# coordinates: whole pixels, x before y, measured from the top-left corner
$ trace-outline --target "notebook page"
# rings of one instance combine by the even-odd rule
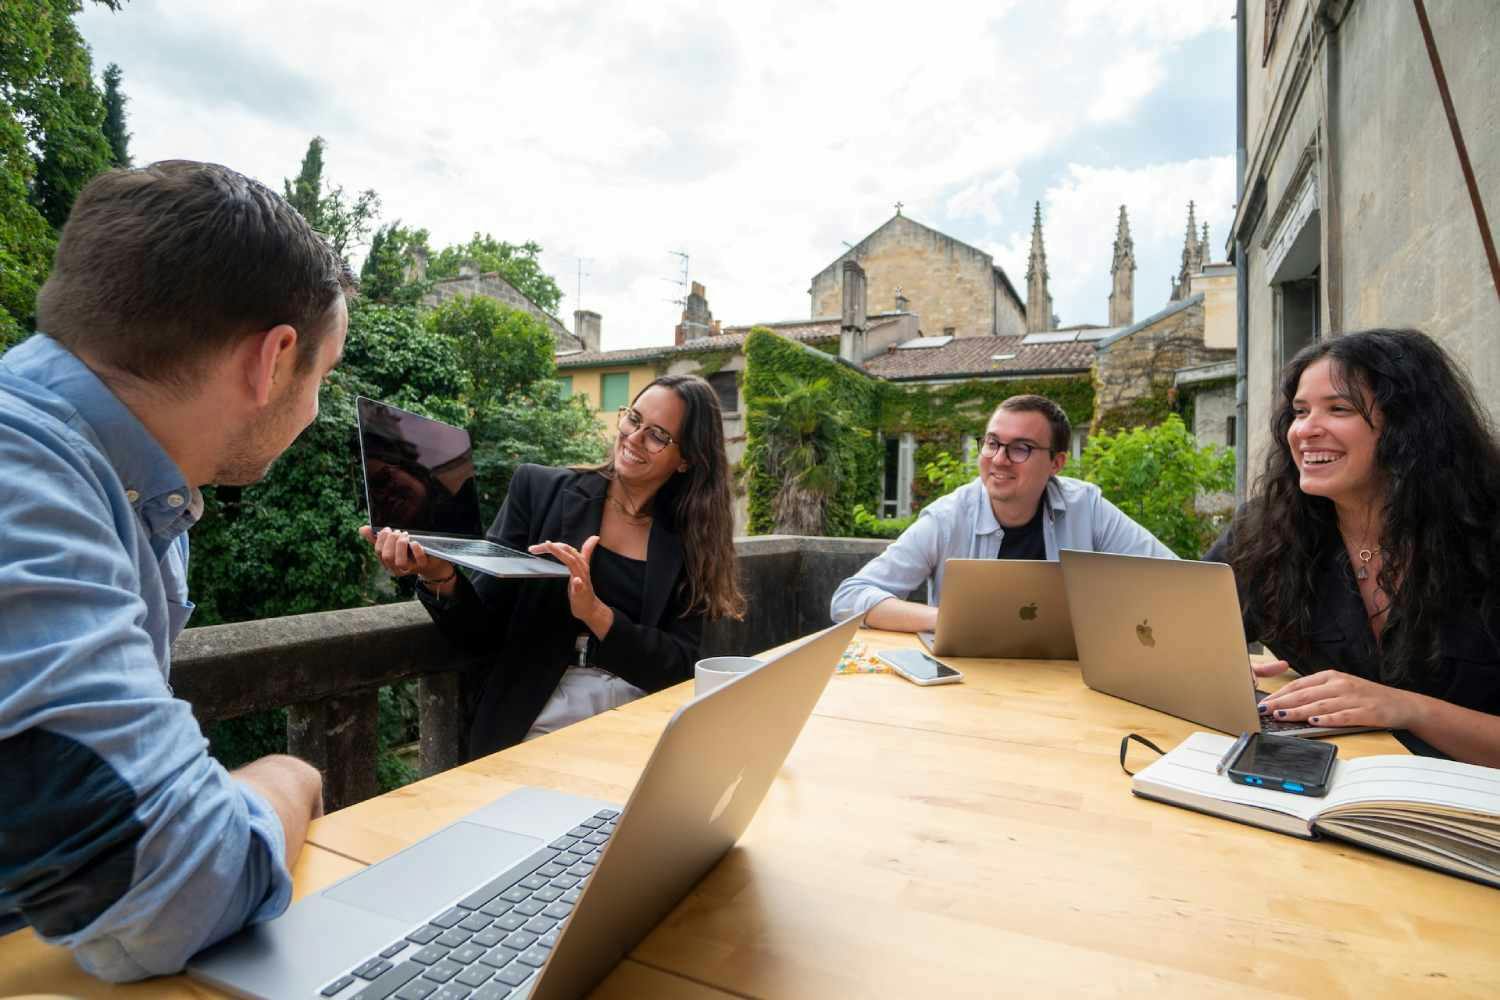
[[[1322,800],[1237,784],[1216,772],[1216,766],[1234,742],[1233,737],[1200,732],[1193,734],[1167,754],[1139,772],[1134,779],[1134,788],[1141,794],[1220,814],[1304,836],[1310,836],[1312,821],[1320,809]],[[1258,813],[1278,814],[1283,818],[1273,822],[1265,815],[1255,818]],[[1335,763],[1335,781],[1340,765]]]
[[[1340,762],[1321,811],[1330,816],[1347,807],[1376,802],[1395,803],[1411,808],[1440,807],[1500,818],[1500,770],[1440,759],[1409,756],[1385,755]]]

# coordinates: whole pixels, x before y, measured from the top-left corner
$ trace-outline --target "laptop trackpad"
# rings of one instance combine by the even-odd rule
[[[413,924],[427,919],[442,907],[459,898],[490,877],[500,873],[544,845],[539,839],[467,822],[459,822],[325,891],[327,898]]]

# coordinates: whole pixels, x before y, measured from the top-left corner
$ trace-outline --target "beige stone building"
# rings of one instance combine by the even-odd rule
[[[898,210],[894,216],[813,277],[809,291],[812,319],[835,317],[842,312],[844,263],[857,261],[866,274],[868,300],[922,316],[924,334],[962,337],[1022,334],[1026,329],[1026,307],[1006,273],[987,253],[910,219]]]
[[[1500,207],[1500,94],[1494,72],[1500,53],[1500,8],[1492,1],[1425,0],[1426,26],[1410,0],[1239,0],[1238,130],[1240,194],[1229,242],[1239,284],[1240,448],[1252,474],[1262,463],[1276,378],[1282,363],[1311,340],[1375,326],[1414,326],[1432,335],[1468,369],[1493,416],[1500,416],[1500,280],[1484,241]],[[1467,182],[1448,108],[1469,159],[1474,191]],[[1447,101],[1432,56],[1435,51],[1446,86]]]

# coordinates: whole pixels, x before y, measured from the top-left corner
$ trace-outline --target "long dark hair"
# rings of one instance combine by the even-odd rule
[[[1287,444],[1294,398],[1303,372],[1316,361],[1329,360],[1331,381],[1373,428],[1377,411],[1381,422],[1374,458],[1386,481],[1380,516],[1382,564],[1377,581],[1391,603],[1379,664],[1381,680],[1392,685],[1435,676],[1438,665],[1437,629],[1444,620],[1477,614],[1488,629],[1500,587],[1500,452],[1494,431],[1465,374],[1435,342],[1416,330],[1375,329],[1322,340],[1302,350],[1284,368],[1271,420],[1271,439],[1263,470],[1236,526],[1233,562],[1238,579],[1246,581],[1262,615],[1262,638],[1309,655],[1308,635],[1314,623],[1314,583],[1317,565],[1343,548],[1333,501],[1301,492],[1296,462]]]
[[[740,590],[733,538],[734,517],[729,465],[724,446],[721,411],[716,392],[704,379],[691,375],[661,375],[635,395],[632,405],[649,389],[659,386],[672,390],[684,404],[685,412],[677,443],[688,469],[673,475],[658,491],[652,503],[658,512],[668,510],[676,530],[682,535],[687,577],[688,613],[705,613],[709,618],[744,617],[745,602]],[[615,476],[613,451],[608,460],[595,469],[610,480]]]

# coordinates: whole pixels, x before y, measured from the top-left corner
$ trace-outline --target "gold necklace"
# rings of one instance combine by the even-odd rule
[[[1357,552],[1360,564],[1355,571],[1356,579],[1362,581],[1368,579],[1370,574],[1369,569],[1369,562],[1380,555],[1382,550],[1378,547],[1372,548],[1362,547]]]
[[[636,523],[646,523],[653,520],[653,515],[649,508],[645,507],[632,511],[620,500],[611,493],[607,493],[606,498],[625,518]]]

